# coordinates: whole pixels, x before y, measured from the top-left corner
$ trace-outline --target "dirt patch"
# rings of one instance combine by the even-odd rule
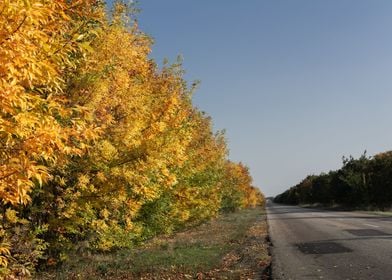
[[[236,240],[238,246],[223,257],[221,262],[220,267],[206,273],[206,279],[270,279],[268,271],[271,259],[270,260],[269,250],[268,233],[266,230],[266,223],[265,216],[263,216],[254,223],[246,232],[242,239]]]

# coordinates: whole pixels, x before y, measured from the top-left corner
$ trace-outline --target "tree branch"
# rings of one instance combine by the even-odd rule
[[[13,35],[18,32],[24,23],[27,17],[27,16],[26,14],[20,23],[14,31],[6,38],[1,42],[0,41],[0,46],[6,41],[10,40]]]

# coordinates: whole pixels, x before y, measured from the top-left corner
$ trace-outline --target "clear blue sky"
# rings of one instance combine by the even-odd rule
[[[366,149],[369,155],[392,149],[392,1],[386,0],[298,0],[274,1],[250,0],[243,1],[233,0],[140,0],[138,6],[141,10],[138,19],[140,28],[155,39],[152,56],[159,64],[165,57],[174,62],[178,54],[183,55],[187,81],[201,80],[201,85],[194,98],[194,104],[213,117],[215,129],[226,129],[231,159],[242,162],[249,166],[255,184],[267,195],[275,195],[297,183],[307,175],[340,168],[342,155],[359,156]]]

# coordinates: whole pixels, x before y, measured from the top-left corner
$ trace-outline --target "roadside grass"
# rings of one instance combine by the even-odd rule
[[[72,256],[69,261],[56,270],[47,271],[37,274],[36,279],[163,279],[268,279],[268,276],[264,273],[269,266],[270,262],[268,238],[268,228],[264,209],[260,208],[246,209],[234,213],[224,214],[217,218],[201,225],[169,236],[159,236],[136,248],[103,254],[95,254]]]
[[[356,211],[359,212],[368,214],[372,214],[381,216],[392,217],[392,211]]]
[[[339,211],[345,211],[362,213],[367,214],[372,214],[382,216],[388,216],[388,217],[392,216],[392,209],[390,208],[383,210],[375,206],[357,206],[353,207],[338,205],[340,204],[326,205],[318,203],[313,203],[315,204],[302,204],[296,205],[305,208],[311,208],[324,210]]]

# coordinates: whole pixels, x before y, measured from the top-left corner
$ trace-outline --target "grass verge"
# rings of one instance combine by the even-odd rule
[[[73,256],[68,262],[56,270],[42,272],[36,276],[36,279],[141,279],[147,280],[152,279],[269,279],[266,273],[270,263],[268,239],[268,228],[264,209],[260,208],[242,210],[237,212],[223,215],[197,227],[168,236],[159,236],[134,249],[122,250],[110,253]]]
[[[392,209],[390,208],[389,208],[385,210],[381,210],[375,206],[344,206],[336,204],[334,205],[327,205],[316,203],[314,204],[299,204],[298,206],[305,208],[311,208],[324,210],[339,211],[355,212],[368,214],[372,214],[382,216],[388,216],[388,217],[392,216]]]

